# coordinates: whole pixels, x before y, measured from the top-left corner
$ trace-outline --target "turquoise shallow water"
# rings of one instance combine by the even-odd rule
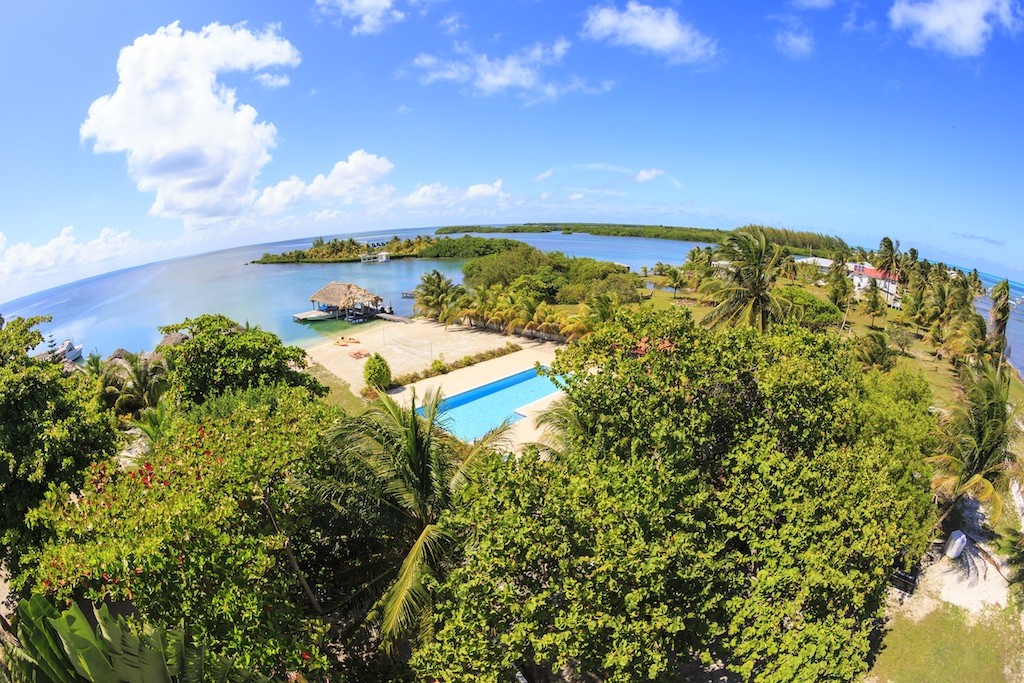
[[[507,419],[511,424],[523,418],[515,413],[516,409],[556,392],[559,388],[549,377],[540,375],[534,367],[470,390],[447,398],[440,405],[440,423],[449,431],[462,440],[470,442],[483,436]]]
[[[106,355],[119,347],[134,351],[152,348],[160,339],[157,327],[206,313],[223,313],[242,323],[246,321],[280,335],[286,342],[306,346],[344,330],[344,323],[299,324],[292,321],[291,314],[310,308],[309,296],[331,280],[354,282],[381,295],[400,314],[411,314],[412,302],[401,298],[401,292],[411,290],[426,271],[436,268],[460,281],[462,260],[399,260],[384,264],[304,264],[246,265],[267,251],[278,252],[310,246],[311,237],[289,241],[241,247],[155,263],[101,275],[0,304],[0,312],[4,317],[51,315],[54,321],[41,328],[58,342],[70,336],[85,345],[85,350]],[[661,261],[680,265],[695,243],[627,237],[611,237],[554,233],[487,235],[483,236],[516,238],[546,251],[560,250],[571,256],[584,256],[624,263],[635,269]],[[1008,334],[1012,360],[1018,368],[1024,368],[1024,304],[1013,310]],[[351,236],[363,241],[376,241],[397,234],[404,237],[432,233],[432,229],[368,232]],[[1013,297],[1024,297],[1024,284],[1012,283]],[[978,299],[978,310],[987,313],[987,300]],[[983,274],[984,283],[990,287],[997,279]]]

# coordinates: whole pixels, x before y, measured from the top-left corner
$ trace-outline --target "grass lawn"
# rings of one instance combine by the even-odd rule
[[[348,383],[340,380],[322,366],[318,364],[313,364],[305,371],[330,389],[325,401],[330,405],[342,407],[349,415],[360,415],[366,408],[366,402],[352,392]]]
[[[973,624],[962,609],[944,603],[918,622],[899,614],[890,625],[891,629],[884,639],[884,645],[866,681],[902,683],[922,682],[937,683],[954,683],[1019,681],[1022,673],[1021,661],[1024,656],[1024,643],[1018,613],[1009,608],[978,617]]]

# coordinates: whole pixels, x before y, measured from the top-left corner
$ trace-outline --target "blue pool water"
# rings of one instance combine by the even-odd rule
[[[461,440],[469,442],[481,437],[507,419],[512,423],[523,418],[515,412],[516,409],[558,391],[559,387],[548,377],[539,375],[536,368],[531,368],[510,376],[447,398],[440,405],[440,421],[442,426]]]

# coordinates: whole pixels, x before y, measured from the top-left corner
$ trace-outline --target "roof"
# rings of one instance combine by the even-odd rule
[[[310,301],[340,308],[349,308],[359,304],[377,305],[382,301],[381,297],[359,286],[350,283],[332,282],[319,290],[310,297]]]
[[[877,280],[895,282],[896,280],[895,273],[887,273],[874,267],[869,264],[850,264],[851,272],[855,275],[859,275]]]
[[[829,267],[833,265],[833,260],[827,258],[815,257],[807,257],[805,258],[797,259],[797,264],[812,264],[821,267]]]

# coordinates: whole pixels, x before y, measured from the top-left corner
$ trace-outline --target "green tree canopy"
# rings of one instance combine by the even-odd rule
[[[18,571],[21,555],[42,539],[39,530],[29,530],[25,524],[25,514],[41,501],[48,485],[79,480],[81,470],[91,463],[109,457],[116,448],[117,440],[110,416],[99,407],[90,379],[81,372],[64,378],[60,365],[30,357],[28,352],[44,340],[36,327],[49,318],[16,318],[0,323],[0,561],[13,571]]]
[[[569,401],[558,423],[567,430],[559,453],[489,460],[486,476],[467,493],[468,508],[455,519],[468,539],[464,562],[442,585],[434,642],[416,653],[413,664],[423,676],[443,681],[510,680],[517,670],[531,681],[592,680],[616,681],[675,680],[694,663],[720,661],[747,679],[765,681],[854,680],[865,671],[871,632],[883,610],[890,566],[901,551],[923,552],[932,511],[924,456],[930,452],[932,427],[927,385],[918,375],[863,375],[842,342],[795,328],[760,335],[747,328],[717,334],[694,325],[687,311],[619,313],[618,318],[560,354],[552,370],[563,376]]]
[[[198,637],[208,641],[211,655],[232,657],[241,666],[268,675],[279,675],[287,669],[307,670],[327,665],[318,643],[325,627],[310,615],[316,611],[299,577],[307,572],[315,577],[320,570],[303,559],[312,555],[299,540],[312,536],[308,501],[288,483],[315,462],[324,430],[338,415],[321,401],[310,401],[305,390],[277,386],[218,396],[177,419],[170,433],[142,459],[123,469],[115,460],[93,465],[78,482],[51,487],[42,506],[32,512],[29,520],[53,536],[17,581],[40,593],[65,601],[82,597],[98,602],[127,600],[152,625],[172,629],[184,620]],[[297,571],[288,554],[293,545],[302,571]]]
[[[312,377],[300,371],[307,365],[305,350],[294,346],[285,346],[277,335],[255,328],[243,327],[223,315],[203,315],[160,328],[161,333],[182,332],[189,334],[189,339],[167,350],[173,370],[168,375],[169,382],[178,399],[186,403],[200,403],[207,398],[231,391],[266,385],[282,384],[305,388],[310,394],[320,396],[325,395],[328,389]]]

